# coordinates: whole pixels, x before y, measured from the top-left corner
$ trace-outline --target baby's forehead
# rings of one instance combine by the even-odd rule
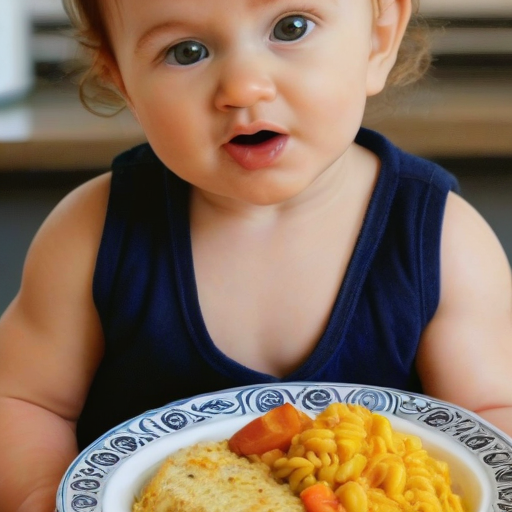
[[[101,6],[104,22],[110,33],[118,28],[128,32],[147,23],[153,23],[166,21],[179,23],[183,21],[197,25],[208,23],[212,26],[212,18],[215,26],[221,26],[226,15],[231,14],[237,16],[239,21],[245,18],[255,19],[270,12],[274,18],[287,12],[332,12],[349,5],[353,3],[365,9],[369,6],[374,15],[379,13],[381,4],[385,0],[91,0],[98,2]]]
[[[201,10],[208,10],[209,5],[213,10],[215,0],[166,0],[167,7],[170,7],[178,12],[182,9],[195,3],[201,6]],[[290,0],[232,0],[228,3],[232,3],[233,5],[243,3],[250,7],[262,8],[275,6],[280,3],[290,3]],[[130,6],[133,2],[122,0],[96,0],[100,6],[104,6],[108,9],[113,7],[119,15],[124,9],[130,9]],[[381,0],[356,0],[359,2],[371,2],[373,8],[378,12],[380,8]],[[340,0],[315,0],[315,3],[329,2],[337,4]],[[152,3],[156,0],[144,0],[143,4],[147,5]],[[298,6],[292,6],[296,9],[300,10],[302,3]],[[135,4],[140,4],[141,0],[135,0]]]

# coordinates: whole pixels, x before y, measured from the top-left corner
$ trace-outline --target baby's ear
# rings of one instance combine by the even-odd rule
[[[95,64],[97,72],[102,82],[110,87],[115,91],[116,95],[120,95],[136,119],[138,119],[128,94],[118,65],[114,57],[106,53],[99,53]]]
[[[96,69],[96,73],[103,83],[108,86],[111,87],[124,97],[126,93],[125,87],[115,58],[109,53],[103,52],[99,52],[94,65]]]
[[[398,51],[407,27],[411,14],[411,0],[374,0],[374,19],[372,33],[372,47],[367,78],[367,95],[370,96],[380,93],[385,85],[388,76],[396,61]]]

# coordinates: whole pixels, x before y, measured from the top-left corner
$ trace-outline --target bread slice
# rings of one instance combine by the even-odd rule
[[[236,455],[230,451],[226,441],[220,442],[202,442],[175,452],[166,460],[135,502],[133,508],[133,512],[306,512],[299,497],[295,496],[287,485],[278,483],[272,476],[269,469],[265,464],[258,462],[254,463]]]

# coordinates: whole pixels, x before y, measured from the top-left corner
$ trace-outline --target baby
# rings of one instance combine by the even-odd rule
[[[40,228],[27,255],[20,291],[0,320],[0,501],[3,512],[52,512],[58,483],[77,451],[117,424],[144,411],[190,395],[241,385],[298,380],[352,382],[426,393],[474,411],[512,434],[512,389],[507,378],[512,354],[512,290],[509,264],[497,239],[483,219],[457,193],[456,179],[435,164],[402,152],[379,134],[361,127],[367,100],[397,80],[407,81],[425,64],[425,52],[409,43],[417,39],[409,22],[418,5],[409,0],[66,0],[66,6],[94,60],[81,92],[85,102],[97,88],[109,102],[123,100],[143,128],[148,142],[116,158],[111,171],[83,184],[60,203]]]

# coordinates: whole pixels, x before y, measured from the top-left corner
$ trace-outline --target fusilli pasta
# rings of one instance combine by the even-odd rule
[[[304,489],[320,481],[332,488],[347,512],[463,512],[461,498],[452,492],[450,475],[447,464],[431,457],[423,447],[421,439],[416,436],[394,431],[388,419],[361,406],[338,403],[333,403],[317,416],[312,427],[295,436],[287,453],[274,450],[260,456],[261,460],[268,464],[277,480],[288,482],[293,491],[298,494]]]

